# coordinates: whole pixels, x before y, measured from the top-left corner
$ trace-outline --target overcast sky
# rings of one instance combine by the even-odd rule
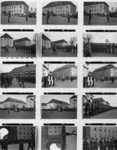
[[[110,2],[104,1],[106,2],[107,2],[107,3],[109,6],[109,10],[113,9],[112,8],[112,7],[116,8],[117,6],[117,2]]]
[[[48,37],[51,41],[54,41],[63,39],[67,41],[69,43],[71,37],[77,37],[77,34],[75,33],[68,32],[70,33],[66,32],[67,33],[63,32],[52,32],[50,33],[44,33],[44,35]],[[77,38],[77,40],[78,40],[78,39]]]
[[[117,95],[94,95],[94,98],[103,98],[104,100],[109,102],[111,106],[115,106],[116,108],[117,104]]]
[[[0,102],[6,100],[8,97],[18,99],[16,100],[21,100],[25,102],[26,102],[26,97],[29,95],[0,95]]]
[[[18,64],[19,65],[15,64],[16,65],[12,64],[1,64],[0,67],[0,73],[9,72],[15,68],[17,67],[24,66],[26,65],[24,64],[20,64],[22,65]]]
[[[48,103],[49,101],[53,99],[60,100],[64,102],[70,103],[70,98],[73,96],[71,95],[41,95],[41,103]]]
[[[22,33],[23,34],[19,33],[13,34],[15,33],[11,34],[13,33],[7,33],[8,34],[14,39],[12,40],[14,40],[26,37],[30,39],[32,43],[34,35],[35,34]],[[1,33],[3,34],[0,34],[0,36],[4,35],[5,33]]]
[[[107,63],[103,64],[89,64],[88,66],[90,72],[91,70],[91,72],[98,68],[108,65]],[[117,64],[114,64],[115,67],[117,67]]]
[[[117,43],[117,33],[106,33],[100,32],[102,33],[91,33],[92,37],[92,42],[97,43],[105,43],[107,39],[108,39],[110,43]],[[87,33],[83,35],[85,36],[83,37],[86,37]],[[90,34],[90,33],[89,32],[89,34]]]

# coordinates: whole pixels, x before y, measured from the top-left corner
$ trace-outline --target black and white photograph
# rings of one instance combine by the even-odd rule
[[[37,11],[36,2],[30,1],[32,2],[28,1],[12,1],[8,0],[10,1],[2,1],[1,4],[1,24],[6,25],[36,25]]]
[[[0,88],[35,88],[36,84],[36,65],[34,64],[30,64],[26,63],[22,64],[18,63],[20,64],[11,63],[13,64],[9,63],[11,64],[0,64]]]
[[[36,46],[37,36],[36,32],[35,34],[24,33],[24,34],[15,33],[9,34],[7,33],[3,34],[5,33],[1,34],[0,35],[0,48],[1,54],[0,56],[3,57],[27,57],[25,58],[32,57],[30,58],[35,57],[36,57]]]
[[[77,88],[77,65],[76,67],[75,62],[47,62],[43,64],[42,69],[42,87],[45,88]]]
[[[117,62],[86,62],[83,66],[83,87],[86,88],[117,88]]]
[[[42,57],[77,57],[78,50],[76,49],[78,49],[77,38],[77,34],[74,32],[51,32],[47,33],[42,33],[42,53],[41,51]]]
[[[51,2],[46,1],[42,3],[42,24],[45,25],[77,25],[78,23],[78,5],[77,1],[49,1]]]
[[[57,125],[44,125],[46,126],[42,126],[41,137],[41,150],[77,150],[77,127],[73,126]]]
[[[24,95],[18,94],[20,95],[9,95],[5,94],[7,95],[0,95],[0,119],[35,119],[36,104],[35,99],[36,101],[36,96],[34,95]]]
[[[59,94],[61,95],[41,95],[41,118],[44,119],[77,119],[77,95],[72,95],[68,94],[70,95],[64,94],[66,95],[62,94],[63,95]]]
[[[84,126],[83,129],[83,150],[116,150],[117,148],[117,127],[115,126],[109,125],[111,126],[106,126],[102,125],[104,126]]]
[[[83,49],[84,57],[117,57],[117,42],[116,37],[117,39],[117,33],[115,32],[116,33],[110,32],[98,32],[96,33],[85,33],[83,36]]]
[[[30,125],[20,125],[10,124],[7,124],[0,126],[0,149],[3,150],[30,150],[28,149],[36,150],[36,146],[35,139],[36,134],[35,129],[36,131],[36,126]]]
[[[86,119],[117,119],[117,94],[115,93],[96,93],[92,94],[94,93],[89,94],[91,93],[87,93],[82,97],[83,103],[83,118]]]

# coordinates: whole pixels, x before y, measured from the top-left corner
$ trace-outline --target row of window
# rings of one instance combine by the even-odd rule
[[[54,9],[59,9],[68,8],[68,6],[59,6],[57,7],[52,8]]]
[[[22,8],[22,6],[7,6],[6,8],[10,9],[8,8],[12,9],[13,8],[19,8],[17,7]]]
[[[104,132],[111,132],[115,133],[113,132],[117,133],[117,129],[116,131],[112,130],[114,131],[108,130],[105,129]],[[95,131],[97,131],[97,128],[94,128]],[[101,132],[104,130],[100,129],[100,133]],[[98,129],[98,131],[99,131],[99,130]]]
[[[102,8],[102,5],[93,5],[91,6],[87,6],[87,8],[95,8],[99,7]]]

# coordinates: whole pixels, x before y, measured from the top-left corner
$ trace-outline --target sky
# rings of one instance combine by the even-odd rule
[[[72,96],[73,95],[41,95],[41,102],[43,103],[47,103],[51,100],[54,99],[60,100],[64,102],[70,103],[70,101],[69,101]]]
[[[0,95],[0,102],[4,101],[5,100],[9,97],[14,98],[18,100],[22,100],[22,101],[26,102],[26,97],[29,95]]]
[[[115,106],[116,108],[117,104],[117,95],[94,95],[94,98],[103,98],[104,100],[109,102],[111,106]]]
[[[17,67],[24,66],[26,65],[24,64],[20,64],[22,65],[17,64],[19,65],[15,64],[17,65],[11,64],[6,65],[8,64],[1,64],[0,67],[0,73],[9,72],[15,68]]]
[[[30,1],[32,2],[28,1],[25,1],[25,2],[29,7],[29,11],[32,6],[33,9],[36,8],[36,2],[34,1],[35,2]]]
[[[15,40],[18,39],[26,37],[30,39],[32,43],[33,41],[34,34],[22,33],[23,34],[19,33],[21,34],[17,33],[19,34],[13,34],[9,33],[11,34],[7,33],[8,34]],[[2,33],[1,35],[0,33],[0,36],[4,35],[6,33]]]
[[[90,72],[91,70],[91,72],[98,68],[108,65],[109,64],[104,63],[106,64],[89,64],[88,66]],[[114,64],[115,67],[117,67],[117,64]]]
[[[63,39],[67,41],[69,43],[71,37],[77,37],[77,34],[69,32],[70,33],[65,32],[67,33],[61,32],[62,33],[59,32],[55,33],[57,32],[53,32],[51,33],[44,33],[44,35],[48,37],[51,41],[54,41]],[[78,40],[78,39],[77,38],[77,40]]]
[[[117,2],[106,2],[109,6],[109,10],[113,9],[112,8],[112,7],[116,8],[117,6]]]
[[[107,39],[108,39],[110,43],[117,43],[117,33],[105,33],[101,32],[103,33],[91,33],[91,34],[93,38],[92,37],[92,42],[97,43],[105,43]],[[85,36],[83,37],[86,37],[87,33],[83,35]],[[89,32],[89,34],[90,34],[90,33]]]

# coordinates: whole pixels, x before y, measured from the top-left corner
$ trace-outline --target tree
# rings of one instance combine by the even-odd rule
[[[37,36],[37,34],[35,32],[33,39],[33,43],[36,44]]]
[[[112,7],[111,10],[112,13],[114,11],[114,7]]]
[[[31,9],[31,14],[33,11],[33,7],[31,7],[30,11]]]
[[[71,37],[69,43],[69,44],[73,46],[73,45],[77,44],[77,37]]]
[[[84,37],[87,43],[89,43],[93,40],[93,36],[90,34],[86,34],[86,37]]]

